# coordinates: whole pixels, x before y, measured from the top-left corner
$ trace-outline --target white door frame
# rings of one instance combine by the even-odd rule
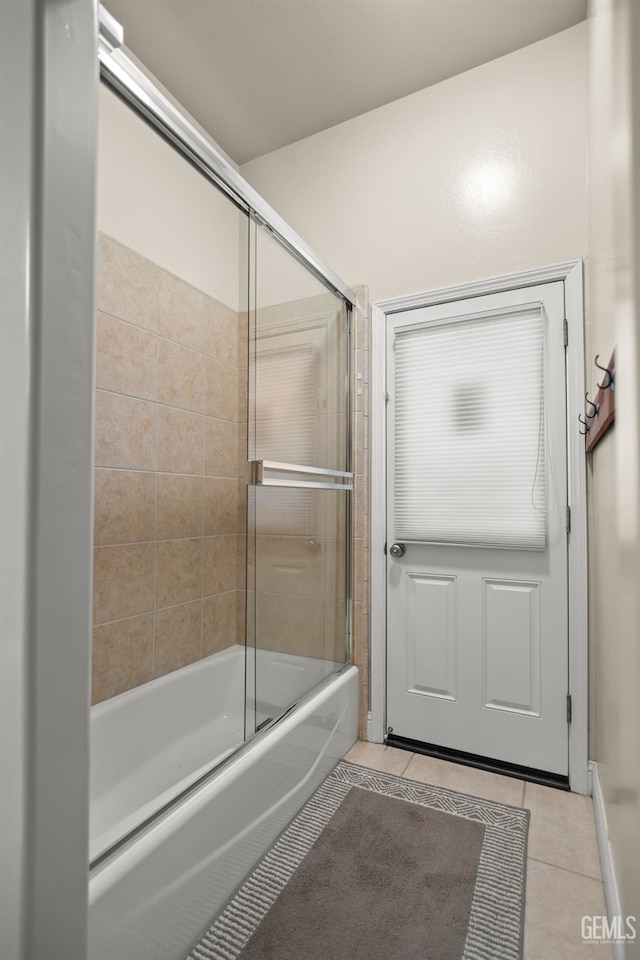
[[[571,510],[571,530],[568,543],[569,662],[569,691],[572,701],[572,721],[569,727],[569,781],[573,792],[588,794],[588,695],[586,469],[584,443],[579,433],[577,416],[584,411],[584,348],[583,269],[582,260],[573,260],[508,275],[404,297],[375,302],[372,306],[371,372],[371,506],[371,572],[370,650],[371,694],[368,734],[369,741],[383,743],[386,727],[386,561],[384,550],[386,539],[386,321],[389,314],[492,293],[498,293],[548,282],[563,281],[565,286],[565,315],[568,327],[568,342],[566,354],[568,499]]]

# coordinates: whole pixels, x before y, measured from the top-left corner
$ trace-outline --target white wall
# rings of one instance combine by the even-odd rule
[[[591,755],[597,760],[623,914],[640,915],[640,601],[640,423],[638,393],[640,378],[640,282],[638,238],[640,234],[640,9],[635,0],[592,0],[590,7],[590,133],[589,156],[590,182],[590,269],[589,273],[590,323],[588,327],[587,384],[594,390],[598,372],[591,362],[597,352],[605,364],[616,346],[616,422],[592,453],[590,477],[591,484],[590,567],[592,697],[595,710]],[[628,959],[640,957],[640,938],[628,945]]]
[[[181,278],[234,309],[238,309],[240,247],[241,238],[246,238],[246,219],[228,198],[191,166],[150,127],[106,87],[101,85],[100,98],[98,184],[98,228]]]
[[[586,147],[586,24],[576,27],[244,165],[240,171],[347,282],[369,284],[372,301],[587,255]]]
[[[611,60],[613,19],[611,2],[606,1],[592,6],[589,34],[589,245],[590,259],[587,281],[588,314],[585,333],[586,363],[586,383],[591,398],[595,396],[601,373],[592,362],[596,354],[600,355],[599,363],[606,365],[615,345],[615,268],[614,181],[612,146],[615,120],[612,113],[614,73]],[[615,532],[615,434],[612,428],[587,459],[589,504],[590,638],[591,682],[591,756],[596,760],[610,752],[607,743],[610,727],[607,721],[611,662],[603,654],[600,639],[615,620],[616,600],[615,594],[617,555]],[[601,707],[603,724],[597,725]]]

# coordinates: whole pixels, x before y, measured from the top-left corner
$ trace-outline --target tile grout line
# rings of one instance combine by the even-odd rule
[[[200,350],[190,346],[181,341],[175,340],[155,330],[150,329],[118,315],[98,308],[96,312],[108,318],[119,322],[125,324],[133,329],[138,330],[166,343],[180,347],[192,353],[199,355],[228,367],[235,369],[236,365],[231,363],[216,356],[206,353],[204,349]]]
[[[415,755],[414,753],[409,753],[409,756],[406,764],[404,767],[400,776],[404,776],[411,762]]]
[[[458,787],[445,785],[423,780],[416,780],[416,782],[431,786],[450,790],[471,796],[476,796],[480,799],[485,799],[491,802],[500,803],[505,801],[496,800],[481,793],[473,793],[466,794],[466,790]],[[396,774],[394,773],[395,776],[406,777],[407,771],[410,764],[415,757],[421,755],[413,753],[410,753],[409,758],[401,773]],[[359,761],[349,761],[364,766],[368,766],[371,768],[384,773],[389,772],[373,765],[373,762],[360,763]],[[522,781],[523,787],[522,796],[522,800],[518,809],[527,809],[522,806],[527,781]],[[399,749],[385,745],[385,750],[394,749]],[[501,776],[498,774],[491,774],[491,776]],[[367,743],[367,741],[357,741],[360,742]],[[586,877],[586,874],[579,874]],[[471,770],[475,768],[467,768]],[[516,778],[508,778],[512,780]],[[547,861],[539,861],[545,863]],[[574,873],[578,871],[570,871]],[[441,761],[446,763],[448,761]],[[514,804],[508,804],[512,806]],[[548,864],[552,866],[554,864]]]
[[[154,497],[154,598],[152,615],[153,616],[152,652],[151,676],[155,679],[156,671],[156,637],[157,629],[158,555],[158,472],[159,450],[159,424],[160,418],[158,412],[157,399],[160,387],[159,381],[160,377],[159,366],[159,350],[156,343],[155,380],[156,380],[155,423],[156,432],[155,441]],[[157,292],[156,315],[156,322],[159,323],[159,288]]]
[[[592,876],[570,868],[535,857],[528,856],[527,859],[562,871],[582,878],[590,880],[596,883],[603,883],[602,877],[598,878]]]
[[[97,464],[95,469],[117,473],[131,473],[154,474],[159,474],[163,476],[188,477],[198,479],[202,479],[202,474],[187,473],[175,472],[163,470],[158,471],[148,468],[130,467],[114,467]],[[226,476],[206,475],[206,479],[225,480],[232,481],[236,479],[233,475]]]
[[[139,618],[147,617],[155,614],[201,602],[204,600],[217,598],[235,592],[236,587],[230,589],[221,591],[213,594],[209,594],[205,597],[198,598],[167,605],[158,609],[152,608],[135,613],[109,621],[103,621],[93,624],[93,629],[108,626]]]
[[[234,424],[238,422],[232,418],[208,414],[206,411],[206,405],[203,400],[202,408],[197,409],[193,407],[181,406],[175,403],[171,403],[161,400],[156,397],[152,398],[104,387],[96,386],[96,393],[107,394],[114,396],[121,397],[160,408],[169,409],[178,412],[213,420],[218,420],[230,424]],[[266,423],[282,420],[285,424],[289,422],[289,418],[282,417],[263,421]],[[319,417],[308,417],[307,419],[317,420]],[[337,414],[333,417],[338,417],[341,415]],[[209,359],[204,356],[203,360]],[[235,371],[235,368],[229,368]]]

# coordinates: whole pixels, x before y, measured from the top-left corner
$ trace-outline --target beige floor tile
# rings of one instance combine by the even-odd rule
[[[581,843],[588,843],[593,819],[589,799],[526,783],[514,779],[377,744],[358,741],[345,757],[347,761],[397,775],[520,807],[524,795],[532,812],[532,823],[536,823],[533,849],[548,852],[557,836],[562,856],[576,860],[576,848]],[[582,917],[603,917],[606,911],[601,880],[530,857],[527,866],[524,960],[584,960],[591,956],[600,960],[612,960],[611,945],[601,943],[593,944],[583,942]],[[589,853],[581,863],[593,870],[593,861]],[[575,833],[571,833],[571,819],[576,823]],[[560,845],[564,835],[565,846]]]
[[[549,865],[529,859],[527,871],[524,960],[586,960],[592,956],[595,960],[611,960],[611,946],[604,944],[588,944],[583,942],[581,921],[583,916],[601,916],[605,914],[604,894],[601,882]]]
[[[537,784],[527,783],[523,805],[531,811],[528,854],[531,858],[571,870],[596,879],[601,879],[601,874],[595,830],[592,802],[590,798],[541,786]]]
[[[516,779],[490,773],[482,770],[421,755],[416,753],[402,776],[411,779],[500,803],[518,807],[522,806],[523,790],[523,782]]]
[[[400,776],[413,756],[410,752],[390,747],[380,744],[358,741],[347,754],[344,759],[350,762],[383,772]]]

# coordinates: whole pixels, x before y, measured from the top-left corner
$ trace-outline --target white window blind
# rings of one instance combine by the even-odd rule
[[[537,304],[511,310],[396,333],[395,350],[395,538],[401,541],[435,542],[526,549],[544,549],[546,540],[546,496],[544,418],[544,325],[541,305]]]
[[[255,449],[256,458],[305,465],[315,465],[317,461],[317,436],[315,412],[316,378],[314,359],[307,347],[307,334],[305,328],[302,347],[291,346],[292,334],[282,338],[272,337],[258,342],[255,376],[256,414],[250,421],[250,449]],[[269,488],[257,516],[256,527],[258,533],[277,533],[281,535],[306,535],[312,521],[314,500],[313,491]]]
[[[256,401],[255,422],[257,459],[274,460],[312,466],[316,464],[315,400],[316,380],[313,358],[306,349],[276,353],[263,353],[258,355],[256,366]]]

